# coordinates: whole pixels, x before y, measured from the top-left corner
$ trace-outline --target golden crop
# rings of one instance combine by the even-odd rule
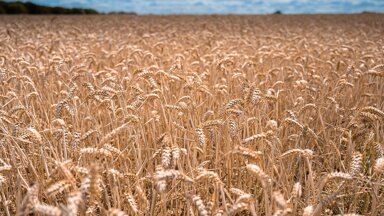
[[[65,216],[88,215],[342,215],[384,215],[383,149],[384,131],[384,16],[379,14],[361,14],[357,15],[279,15],[255,16],[1,16],[0,22],[0,215],[40,215]]]

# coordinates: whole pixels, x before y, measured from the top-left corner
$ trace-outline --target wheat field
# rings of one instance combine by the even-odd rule
[[[384,151],[384,14],[357,14],[353,15],[176,16],[18,16],[0,16],[0,215],[40,215],[63,216],[90,215],[218,215],[368,215],[375,216],[384,214]]]

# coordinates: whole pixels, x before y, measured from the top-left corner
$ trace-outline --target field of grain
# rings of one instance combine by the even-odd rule
[[[65,216],[88,215],[305,215],[368,215],[375,216],[384,214],[384,124],[384,15],[376,14],[354,15],[279,15],[255,16],[1,16],[0,22],[0,215],[40,215]]]

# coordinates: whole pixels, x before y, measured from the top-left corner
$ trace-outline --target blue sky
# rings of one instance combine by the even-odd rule
[[[384,0],[188,0],[101,0],[27,0],[42,5],[55,6],[89,8],[93,8],[99,11],[104,12],[119,11],[136,12],[140,14],[146,14],[150,13],[157,14],[242,14],[259,14],[270,13],[280,9],[284,13],[354,13],[364,11],[384,12]],[[26,0],[21,0],[25,2]]]

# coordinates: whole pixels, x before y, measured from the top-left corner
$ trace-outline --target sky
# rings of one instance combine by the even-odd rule
[[[21,0],[24,2],[29,1],[38,4],[50,6],[76,7],[81,8],[92,8],[102,12],[111,12],[115,11],[135,12],[139,14],[261,14],[272,13],[279,10],[285,13],[358,13],[363,11],[384,12],[384,0]]]

